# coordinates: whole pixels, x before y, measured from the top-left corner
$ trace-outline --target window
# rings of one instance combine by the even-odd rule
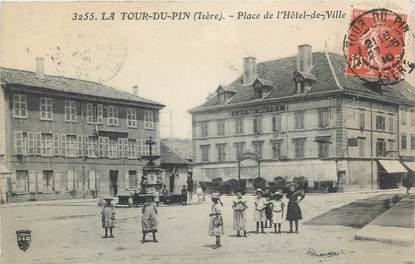
[[[263,155],[263,141],[257,141],[259,142],[254,142],[252,143],[254,151],[254,152],[258,157],[259,158],[261,159]]]
[[[328,109],[324,109],[319,111],[319,120],[318,127],[323,128],[325,128],[329,126],[329,113]]]
[[[144,111],[144,128],[147,129],[154,129],[154,121],[153,112],[151,111]]]
[[[224,103],[226,99],[225,94],[223,91],[220,91],[218,94],[219,101],[220,103]]]
[[[305,145],[305,139],[303,138],[299,139],[293,139],[294,147],[294,149],[295,159],[304,159]]]
[[[18,193],[25,193],[29,192],[29,174],[27,170],[17,170],[16,173],[16,190],[14,190]]]
[[[389,117],[389,131],[392,132],[394,131],[394,118],[393,117]]]
[[[201,137],[208,137],[208,122],[202,122],[201,125]]]
[[[318,154],[319,158],[327,158],[329,155],[329,142],[324,142],[320,141],[319,143],[318,141]]]
[[[379,130],[384,131],[385,129],[385,117],[383,116],[376,116],[376,130]]]
[[[35,149],[35,133],[31,132],[27,132],[27,155],[34,155],[36,154]]]
[[[41,155],[44,156],[53,156],[54,154],[53,135],[54,134],[48,133],[41,133]]]
[[[77,136],[75,135],[66,135],[65,142],[65,150],[66,156],[76,157],[75,156],[77,155]]]
[[[117,158],[118,156],[118,139],[111,138],[109,139],[108,152],[108,157],[111,158]],[[102,144],[105,144],[105,140],[103,140],[104,143]],[[104,154],[101,155],[104,156]]]
[[[53,190],[53,171],[51,170],[43,170],[42,173],[42,191],[45,192],[52,192]]]
[[[98,140],[98,156],[101,157],[107,157],[108,155],[108,151],[110,143],[108,142],[110,142],[108,137],[99,137]]]
[[[272,158],[275,159],[281,159],[281,153],[282,141],[280,140],[276,141],[272,141],[271,143],[272,147]]]
[[[86,152],[86,156],[91,157],[97,157],[98,155],[98,141],[96,137],[92,136],[85,136]]]
[[[217,144],[216,147],[217,147],[218,155],[218,161],[225,161],[226,159],[226,144]]]
[[[97,124],[103,124],[103,105],[101,104],[97,104]]]
[[[401,112],[401,125],[406,125],[407,123],[407,111],[406,109],[402,109]]]
[[[273,131],[277,131],[281,130],[281,120],[282,120],[280,115],[276,115],[278,116],[273,116],[272,119],[272,127]]]
[[[365,139],[363,138],[358,138],[359,155],[360,157],[364,157],[365,155]]]
[[[110,126],[118,126],[118,108],[115,106],[113,106],[109,105],[107,111],[107,124]]]
[[[304,129],[304,111],[298,111],[294,113],[295,125],[295,129]]]
[[[359,128],[362,130],[366,129],[365,128],[365,114],[366,113],[363,112],[359,113]]]
[[[218,121],[217,122],[217,135],[220,136],[225,135],[225,122],[224,120],[220,120]]]
[[[96,112],[94,108],[94,104],[90,103],[88,103],[87,106],[87,123],[91,124],[95,124],[97,120],[96,116]]]
[[[395,150],[395,144],[394,140],[388,140],[389,146],[389,150],[390,152],[394,152]]]
[[[53,120],[53,112],[52,99],[50,98],[40,98],[40,120]]]
[[[253,123],[253,132],[256,133],[262,133],[262,119],[260,118],[254,118]]]
[[[237,118],[239,119],[235,119],[235,134],[242,134],[244,133],[243,120],[242,118]]]
[[[201,161],[205,161],[205,162],[209,161],[209,153],[210,145],[202,145],[200,146],[201,152]]]
[[[15,131],[15,139],[14,137],[15,143],[15,153],[16,155],[20,154],[21,155],[25,155],[27,154],[26,150],[27,142],[27,133],[22,131]]]
[[[128,108],[127,111],[127,127],[133,128],[137,128],[137,120],[136,109],[130,108]]]
[[[411,150],[415,150],[415,135],[413,134],[411,134],[410,141],[411,141],[410,146],[411,146]]]
[[[405,134],[401,134],[401,148],[402,150],[406,150],[407,148],[407,135]]]
[[[27,100],[26,95],[16,94],[14,95],[13,96],[13,113],[14,117],[19,118],[27,118]]]
[[[237,160],[242,153],[244,152],[245,142],[236,142],[235,144],[234,142],[235,150],[235,157],[236,155],[235,159]]]
[[[386,155],[386,144],[384,140],[385,139],[377,139],[376,146],[376,155],[380,157],[385,157]]]
[[[413,109],[411,109],[410,114],[411,126],[415,126],[415,110]]]
[[[128,157],[128,139],[126,138],[118,138],[118,153],[120,158],[127,157]]]
[[[127,157],[130,158],[134,159],[137,158],[137,140],[135,139],[128,139],[128,152]]]
[[[296,82],[295,80],[295,84],[297,92],[298,93],[304,93],[305,91],[305,82],[301,80],[297,80]]]
[[[77,119],[76,103],[77,102],[73,101],[66,100],[65,103],[65,108],[64,106],[65,112],[65,121],[70,122],[75,122]]]
[[[129,183],[129,187],[130,189],[134,189],[138,187],[138,179],[137,170],[130,170],[128,171]]]

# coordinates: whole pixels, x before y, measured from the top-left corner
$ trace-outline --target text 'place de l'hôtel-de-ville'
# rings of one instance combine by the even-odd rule
[[[414,88],[404,81],[394,85],[380,88],[368,88],[359,78],[345,76],[345,60],[343,56],[327,52],[313,52],[310,45],[299,45],[296,56],[257,63],[254,57],[243,58],[243,75],[230,84],[220,85],[203,104],[189,110],[192,117],[192,168],[194,184],[204,181],[238,179],[249,189],[253,187],[253,180],[259,176],[269,181],[281,176],[288,181],[301,176],[307,178],[309,188],[327,185],[339,191],[362,189],[394,188],[400,186],[404,175],[413,173],[415,169],[415,101]],[[39,58],[34,72],[1,67],[0,111],[0,168],[2,201],[19,201],[111,196],[123,189],[138,188],[143,167],[147,162],[139,156],[148,155],[149,150],[145,142],[150,136],[159,144],[154,148],[157,154],[166,147],[160,139],[159,111],[165,105],[96,82],[56,76],[45,75],[43,61]],[[171,187],[172,175],[178,172],[164,171],[163,184]],[[175,192],[186,182],[187,168],[185,168],[180,183],[173,187]],[[238,158],[253,154],[257,160],[241,160],[238,167]],[[166,156],[177,152],[168,150]]]

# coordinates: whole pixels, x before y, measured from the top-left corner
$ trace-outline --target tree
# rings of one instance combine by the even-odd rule
[[[258,177],[253,180],[253,187],[256,189],[260,188],[263,189],[267,186],[267,182],[264,178]]]
[[[228,189],[230,193],[237,193],[235,192],[240,191],[240,185],[238,180],[234,179],[231,179],[226,182],[227,186],[227,190]]]

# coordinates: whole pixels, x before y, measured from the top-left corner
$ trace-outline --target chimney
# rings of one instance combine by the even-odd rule
[[[256,62],[256,58],[252,57],[247,57],[243,58],[243,80],[242,84],[249,84],[253,82],[257,76]]]
[[[44,58],[40,57],[36,57],[36,61],[35,59],[36,64],[35,69],[35,73],[37,78],[42,80],[45,79],[44,72]]]
[[[297,47],[297,71],[299,71],[305,73],[310,73],[312,69],[313,65],[312,64],[312,46],[307,44],[302,44]]]
[[[135,85],[133,86],[132,87],[132,92],[134,96],[138,96],[138,87],[139,86]]]

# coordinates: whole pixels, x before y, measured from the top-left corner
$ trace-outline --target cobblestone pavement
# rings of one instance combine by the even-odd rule
[[[254,229],[252,206],[252,196],[247,197],[250,207],[247,212],[248,224],[248,238],[236,238],[232,229],[232,217],[231,202],[233,197],[222,197],[224,208],[225,234],[222,238],[223,247],[214,251],[211,247],[215,239],[207,235],[210,201],[184,206],[163,206],[159,208],[159,243],[140,243],[141,235],[140,218],[141,210],[137,208],[116,208],[116,227],[113,239],[102,239],[103,231],[101,227],[100,209],[95,201],[74,201],[44,202],[36,204],[18,204],[1,207],[2,227],[1,241],[2,245],[2,263],[167,263],[243,263],[377,263],[413,263],[414,249],[372,241],[360,241],[353,239],[357,229],[343,226],[322,226],[300,225],[300,234],[273,234],[269,228],[266,234],[257,234],[251,233]],[[304,220],[308,220],[329,210],[357,200],[379,195],[375,193],[351,193],[349,194],[309,194],[301,204]],[[25,253],[16,246],[16,229],[32,229],[32,245]],[[282,231],[287,231],[288,223],[284,222]]]

